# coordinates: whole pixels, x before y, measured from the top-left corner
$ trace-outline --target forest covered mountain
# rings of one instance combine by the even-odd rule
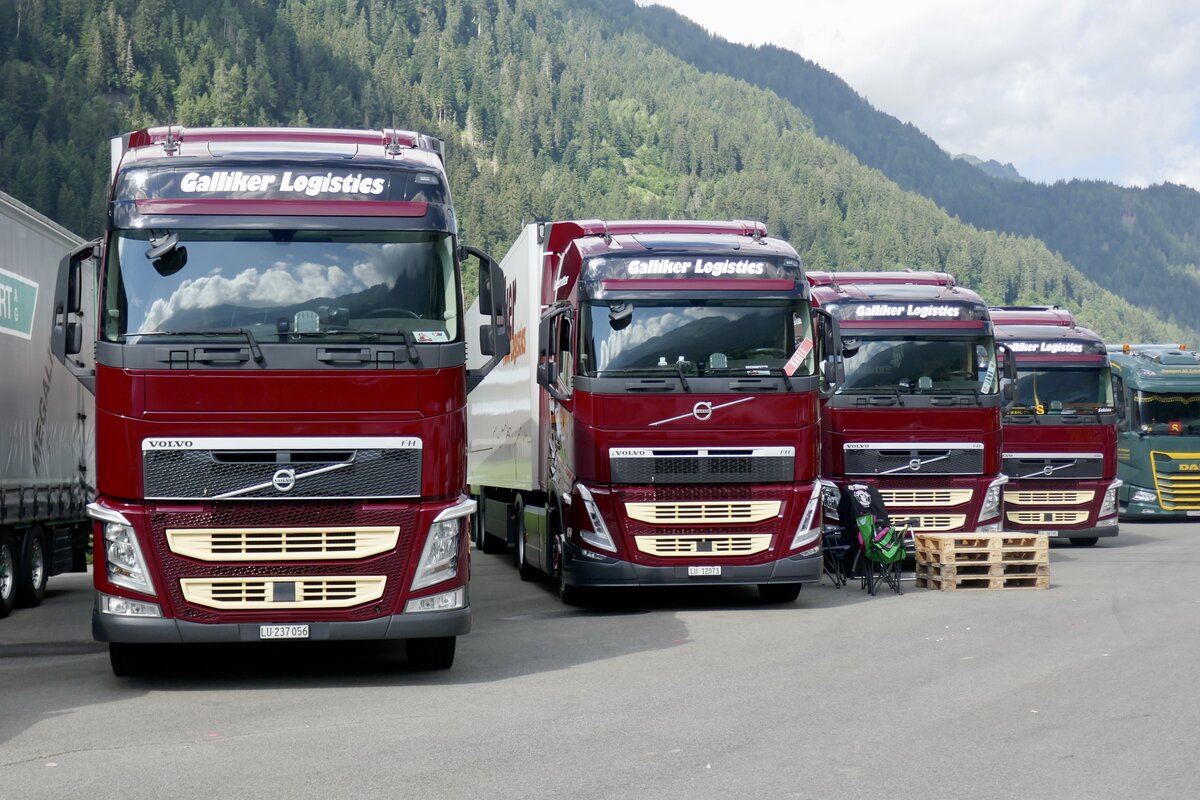
[[[977,231],[864,162],[824,133],[812,109],[805,113],[773,92],[697,66],[657,34],[627,23],[636,6],[576,0],[12,0],[0,4],[0,187],[83,235],[98,233],[103,219],[110,135],[170,120],[186,125],[280,124],[378,128],[395,122],[441,135],[448,140],[448,166],[464,240],[502,254],[525,221],[538,218],[745,217],[765,220],[772,233],[792,241],[811,269],[922,268],[949,270],[996,303],[1062,303],[1108,337],[1144,340],[1185,338],[1183,328],[1102,288],[1035,238]],[[894,139],[895,148],[913,147],[911,137]],[[716,43],[700,30],[696,47]],[[1006,186],[959,162],[997,188]],[[880,153],[894,145],[880,138]]]
[[[980,229],[1037,238],[1074,265],[1090,279],[1164,318],[1185,326],[1194,345],[1200,335],[1200,312],[1195,301],[1200,295],[1200,191],[1166,183],[1144,189],[1126,188],[1102,181],[1071,180],[1048,184],[997,179],[1008,177],[952,157],[918,129],[877,110],[838,77],[791,51],[772,46],[752,47],[730,43],[707,33],[702,27],[662,6],[637,7],[632,0],[583,0],[704,71],[728,75],[776,92],[812,119],[815,132],[851,151],[864,165],[878,169],[903,188],[930,198],[952,215]]]

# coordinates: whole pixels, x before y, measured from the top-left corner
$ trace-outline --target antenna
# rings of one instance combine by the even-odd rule
[[[164,153],[168,155],[173,155],[178,153],[180,141],[174,138],[173,112],[168,118],[168,122],[166,138],[163,144]]]
[[[604,231],[603,238],[606,244],[607,245],[611,246],[612,242],[612,237],[609,231],[607,219],[603,223],[604,227]]]
[[[394,110],[392,116],[392,127],[391,125],[389,140],[386,146],[385,151],[388,155],[395,156],[401,155],[403,149],[399,139],[398,132],[396,126]]]

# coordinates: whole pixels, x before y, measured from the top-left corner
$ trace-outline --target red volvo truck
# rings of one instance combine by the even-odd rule
[[[105,236],[74,251],[60,263],[52,339],[56,354],[96,396],[97,499],[90,506],[95,542],[93,635],[109,644],[113,670],[122,675],[143,668],[154,647],[165,643],[404,638],[411,665],[446,669],[453,661],[456,635],[469,631],[467,527],[475,505],[465,493],[465,394],[487,371],[467,372],[460,261],[469,253],[479,260],[481,292],[503,284],[496,263],[482,253],[459,246],[440,140],[410,132],[306,129],[191,129],[161,127],[135,131],[112,141],[112,183]],[[75,359],[84,325],[96,326],[95,369],[84,369]],[[503,355],[507,334],[489,323],[479,334],[483,351]],[[94,278],[99,284],[97,308],[82,308],[80,286]],[[489,311],[502,311],[501,289]]]
[[[1012,307],[990,308],[998,342],[1004,343],[1018,365],[1012,401],[1005,406],[1003,467],[1010,480],[1004,490],[1004,530],[1033,531],[1070,540],[1072,544],[1090,546],[1100,538],[1118,535],[1116,433],[1117,417],[1107,353],[1102,339],[1090,330],[1077,326],[1070,312],[1058,307]]]
[[[822,406],[822,476],[840,488],[851,482],[876,485],[893,519],[908,522],[912,532],[996,531],[1001,529],[1002,487],[1007,479],[1001,469],[1001,378],[989,309],[977,294],[957,285],[950,274],[936,272],[888,271],[880,272],[808,272],[813,305],[830,313],[839,321],[845,357],[845,377]],[[825,503],[826,515],[836,516],[838,492],[828,492]]]
[[[469,481],[482,506],[477,534],[484,550],[499,551],[511,542],[522,579],[549,574],[566,603],[575,603],[586,588],[661,585],[755,585],[765,601],[788,602],[821,574],[821,518],[818,476],[818,370],[837,367],[823,355],[836,349],[836,326],[829,320],[818,343],[800,258],[788,243],[768,237],[762,223],[724,222],[571,221],[528,225],[501,263],[508,285],[513,351],[471,397]]]

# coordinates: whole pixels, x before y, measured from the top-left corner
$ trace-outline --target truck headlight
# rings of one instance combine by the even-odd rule
[[[841,495],[840,491],[836,484],[824,480],[820,481],[823,510],[825,520],[839,520],[838,509]]]
[[[457,573],[461,537],[465,518],[475,511],[476,505],[475,500],[463,499],[458,504],[442,511],[430,526],[423,549],[411,587],[413,591],[456,577]]]
[[[1002,487],[1008,480],[1008,476],[1002,475],[990,483],[985,493],[979,517],[980,521],[986,520],[999,515],[1002,501]]]
[[[102,523],[102,533],[108,583],[144,594],[154,596],[155,590],[134,527],[124,515],[114,510],[92,503],[87,506],[88,515]]]
[[[1139,488],[1135,488],[1131,496],[1131,502],[1140,503],[1155,503],[1159,500],[1155,491]]]
[[[592,531],[582,529],[578,532],[581,539],[594,546],[615,553],[617,549],[613,538],[609,532],[592,494],[586,487],[580,484],[577,488],[592,526]]]
[[[818,507],[823,501],[822,485],[818,482],[813,484],[813,491],[790,545],[789,550],[806,549],[796,554],[802,556],[811,555],[821,550],[821,527],[814,524]]]
[[[1118,479],[1113,482],[1107,489],[1101,506],[1098,513],[1098,517],[1107,517],[1117,513],[1117,495],[1118,487],[1122,485],[1122,481]]]

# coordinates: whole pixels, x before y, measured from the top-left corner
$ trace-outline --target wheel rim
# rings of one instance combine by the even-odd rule
[[[11,547],[7,545],[0,549],[0,598],[7,599],[11,594],[13,587],[13,583],[14,565]]]
[[[45,576],[45,561],[42,542],[40,537],[35,536],[32,542],[31,553],[31,575],[33,586],[36,588],[41,586]]]

